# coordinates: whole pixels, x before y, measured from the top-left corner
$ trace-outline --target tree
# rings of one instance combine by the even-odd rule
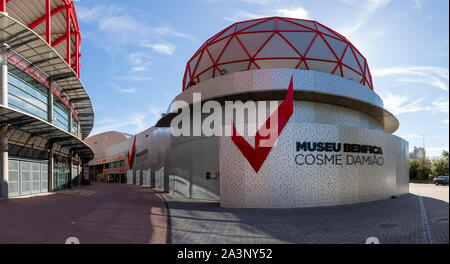
[[[419,158],[415,159],[410,159],[409,165],[409,169],[410,179],[428,180],[431,173],[432,173],[430,160],[426,158]]]
[[[417,169],[417,177],[420,179],[427,180],[430,176],[432,171],[431,170],[431,163],[429,159],[425,158],[420,158],[419,161],[419,165]]]
[[[443,151],[442,153],[442,157],[437,159],[433,160],[431,168],[432,168],[432,174],[435,176],[448,176],[449,174],[449,164],[448,151]]]
[[[409,164],[409,175],[410,179],[416,179],[417,177],[417,172],[419,165],[419,159],[410,159]]]

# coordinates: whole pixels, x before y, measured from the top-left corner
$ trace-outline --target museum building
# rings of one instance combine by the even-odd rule
[[[173,101],[168,110],[154,126],[104,150],[107,156],[126,155],[125,170],[128,184],[137,184],[160,189],[171,194],[191,198],[219,201],[221,207],[252,208],[284,208],[330,206],[378,200],[408,193],[408,142],[392,134],[399,128],[399,120],[384,108],[382,99],[375,91],[367,60],[345,36],[315,21],[280,17],[270,17],[235,23],[214,35],[203,44],[187,63],[182,84],[182,91]],[[231,132],[231,135],[211,136],[204,133],[173,136],[174,125],[183,113],[182,105],[187,105],[189,131],[195,130],[195,118],[210,125],[210,114],[220,110],[229,103],[238,101],[246,105],[262,103],[266,108],[261,115],[259,107],[257,123],[246,110],[239,118],[237,111],[233,114],[233,123],[222,113],[222,132]],[[264,147],[262,130],[275,117],[278,121],[277,139]],[[278,103],[278,108],[274,109],[268,107],[274,101]],[[239,130],[238,123],[248,124]]]
[[[81,35],[76,12],[73,0],[0,0],[0,186],[0,199],[54,191],[72,187],[81,184],[82,165],[88,163],[94,156],[93,150],[83,141],[93,129],[94,115],[92,104],[85,88],[80,80]]]

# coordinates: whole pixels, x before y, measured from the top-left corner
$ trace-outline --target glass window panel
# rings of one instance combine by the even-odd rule
[[[295,67],[299,62],[301,60],[297,59],[272,59],[266,60],[256,60],[255,62],[261,69],[270,68],[295,68]]]
[[[342,63],[346,65],[351,68],[352,68],[357,71],[360,71],[360,69],[357,62],[355,57],[350,47],[349,46],[346,51],[344,56],[342,60]],[[344,74],[345,76],[345,73]]]
[[[289,22],[279,19],[277,19],[277,29],[280,30],[308,30],[308,29],[293,23]]]
[[[47,95],[37,88],[21,80],[17,77],[9,73],[8,80],[8,106],[14,109],[25,112],[43,119],[46,119],[47,115]]]
[[[198,75],[198,74],[203,72],[205,70],[213,65],[213,63],[205,48],[203,53],[202,57],[201,57],[194,74],[192,75],[194,76]]]
[[[271,31],[275,30],[275,23],[274,25],[275,19],[272,18],[267,21],[260,23],[242,31],[242,32],[246,32],[263,31]]]
[[[248,62],[246,61],[242,62],[230,63],[229,64],[219,65],[217,66],[221,72],[222,75],[228,74],[230,73],[243,71],[247,70]],[[217,74],[216,76],[218,76]]]
[[[208,50],[212,58],[216,61],[223,49],[227,42],[228,42],[229,38],[225,38],[225,39],[219,41],[207,47]]]
[[[213,68],[210,68],[210,69],[206,71],[202,74],[199,77],[200,82],[203,81],[213,78],[212,77]]]
[[[338,36],[329,30],[322,26],[318,24],[318,27],[320,31],[331,36],[338,37]]]
[[[325,42],[320,35],[318,35],[315,40],[308,52],[306,56],[306,57],[311,58],[326,60],[337,61],[336,57],[333,54]]]
[[[307,60],[307,64],[310,70],[313,70],[321,72],[330,73],[334,70],[337,64],[338,63],[333,63],[321,61]]]
[[[307,49],[311,43],[313,39],[316,34],[315,32],[300,32],[302,33],[294,32],[281,32],[280,34],[288,40],[297,50],[299,52],[303,55],[304,55]]]
[[[304,26],[309,28],[313,30],[317,30],[316,29],[315,23],[311,21],[307,21],[298,19],[293,19],[289,18],[286,20],[289,20],[296,23]]]
[[[345,49],[345,47],[348,45],[344,42],[331,37],[325,36],[324,37],[325,39],[331,47],[335,53],[338,57],[339,58],[341,58]]]
[[[266,41],[272,34],[272,33],[268,32],[270,33],[256,33],[242,34],[238,34],[237,36],[247,51],[250,55],[250,56],[254,56],[255,54]]]
[[[262,19],[258,19],[258,20],[249,21],[238,23],[236,26],[236,32],[241,30],[245,28],[255,24],[261,21],[262,21]]]
[[[299,58],[300,56],[288,43],[277,34],[275,34],[265,45],[258,53],[255,58],[269,58],[284,57],[288,57]]]
[[[348,68],[344,65],[342,66],[344,77],[355,81],[360,82],[362,78],[362,76],[352,70]]]
[[[249,59],[249,58],[245,52],[241,45],[236,38],[233,37],[226,47],[222,55],[219,60],[219,63],[229,62],[233,61]]]

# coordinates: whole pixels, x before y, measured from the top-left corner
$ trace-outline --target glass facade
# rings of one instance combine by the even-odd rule
[[[12,108],[32,115],[42,119],[48,121],[48,97],[48,88],[27,75],[22,71],[11,65],[9,65],[8,82],[8,106]],[[53,124],[65,131],[69,131],[69,108],[56,96],[54,96],[53,109],[53,118],[54,116]],[[78,135],[78,123],[71,112],[73,118],[72,131],[74,135]]]
[[[54,98],[53,107],[53,115],[54,121],[53,119],[53,124],[62,129],[66,131],[68,131],[69,121],[69,110],[66,106],[59,98],[55,96]]]
[[[36,84],[32,85],[28,83],[21,80],[17,77],[12,74],[8,74],[8,106],[14,109],[33,115],[42,119],[47,120],[47,103],[48,99],[47,91],[48,89],[44,86],[40,84]]]
[[[54,189],[55,191],[64,189],[68,187],[69,179],[69,173],[71,169],[68,162],[56,162],[55,160],[54,165]]]
[[[73,116],[72,121],[72,134],[77,135],[78,133],[78,123]]]

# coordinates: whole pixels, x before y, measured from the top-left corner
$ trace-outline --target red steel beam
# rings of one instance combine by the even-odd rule
[[[7,1],[5,0],[0,0],[0,12],[6,12],[6,5]]]
[[[71,6],[69,5],[70,6],[66,6],[66,61],[70,66],[70,56],[71,52],[70,47],[71,33],[70,35],[71,30],[70,25],[71,27],[70,13],[71,15],[70,10]]]
[[[42,23],[46,20],[46,15],[44,15],[42,16],[27,26],[31,29],[33,29]],[[55,15],[64,10],[65,10],[66,6],[60,6],[55,9],[51,11],[51,16]]]
[[[51,4],[50,0],[46,0],[46,15],[45,13],[46,19],[46,39],[47,43],[51,45]]]
[[[75,37],[75,68],[76,66],[75,70],[78,76],[79,76],[79,34],[76,34]]]
[[[52,42],[51,46],[54,47],[58,45],[62,42],[67,39],[67,34],[64,34],[64,35]]]

